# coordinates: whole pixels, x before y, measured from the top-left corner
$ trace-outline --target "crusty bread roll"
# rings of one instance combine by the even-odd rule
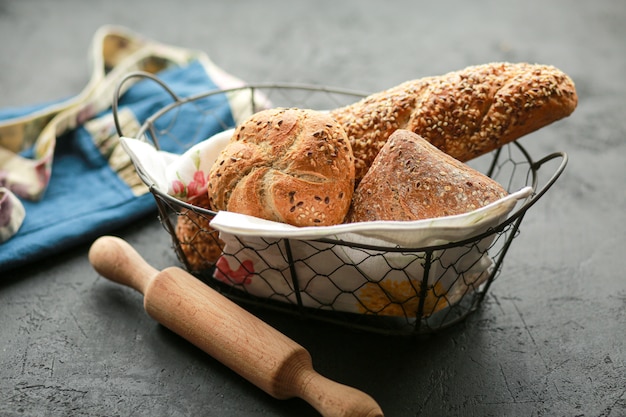
[[[342,127],[326,113],[305,109],[276,108],[262,111],[253,115],[236,129],[229,143],[218,157],[209,174],[208,193],[213,210],[223,210],[245,214],[298,226],[324,226],[342,223],[349,207],[354,188],[354,160],[350,144]]]
[[[331,115],[344,127],[351,143],[355,159],[356,181],[361,179],[388,138],[397,129],[405,129],[413,131],[443,151],[461,161],[466,161],[495,149],[522,136],[571,114],[577,105],[577,95],[573,81],[561,71],[551,66],[516,63],[491,63],[472,67],[442,75],[408,81],[390,89],[371,95],[356,103],[331,111]]]
[[[351,207],[345,222],[355,222],[385,220],[397,220],[404,221],[425,219],[466,213],[487,205],[507,195],[507,191],[497,182],[441,151],[415,133],[405,130],[398,130],[392,134],[355,190]]]
[[[178,215],[175,229],[175,233],[189,269],[194,272],[203,271],[207,270],[213,266],[221,254],[224,244],[219,238],[218,231],[210,227],[210,218],[205,217],[200,213],[189,209],[185,209]],[[189,203],[202,208],[209,208],[208,195],[204,193],[189,201]]]

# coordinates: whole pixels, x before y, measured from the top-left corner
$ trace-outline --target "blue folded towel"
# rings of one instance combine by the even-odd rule
[[[131,223],[139,218],[155,212],[156,206],[154,199],[143,184],[132,183],[120,172],[134,169],[128,161],[120,166],[111,153],[118,143],[110,108],[57,137],[49,183],[40,200],[20,199],[27,213],[23,223],[15,235],[0,244],[0,277],[7,277],[10,269],[47,257]],[[218,118],[204,117],[201,112],[182,109],[163,118],[166,124],[168,117],[177,117],[175,137],[191,139],[191,143],[182,144],[173,139],[161,138],[159,145],[161,149],[179,154],[192,144],[234,125],[231,109],[226,94],[217,94],[205,99],[202,105],[220,113]],[[156,111],[174,100],[162,87],[150,80],[144,80],[133,84],[119,100],[119,114],[130,115],[136,127]],[[156,74],[180,97],[187,97],[220,88],[207,70],[206,62],[192,60],[184,65],[169,67]],[[0,111],[0,121],[30,114],[46,106],[35,105],[30,107]],[[27,149],[19,155],[28,157],[31,150]]]

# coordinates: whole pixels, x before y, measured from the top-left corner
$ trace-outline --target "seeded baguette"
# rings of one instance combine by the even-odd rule
[[[444,152],[463,162],[484,154],[571,114],[577,105],[577,96],[574,83],[565,73],[552,66],[522,63],[491,63],[467,68],[440,76],[427,77],[406,82],[384,91],[373,94],[356,103],[330,111],[331,115],[343,126],[351,143],[355,159],[355,174],[357,183],[362,179],[372,162],[391,134],[398,129],[406,129],[418,134]]]
[[[209,174],[208,191],[210,205],[213,210],[225,210],[298,226],[325,226],[342,223],[347,213],[354,190],[354,160],[350,144],[342,127],[327,114],[307,109],[278,108],[261,111],[253,115],[236,129],[229,143],[218,157]]]
[[[347,223],[384,220],[412,221],[461,214],[483,207],[506,196],[507,192],[499,183],[443,152],[418,135],[408,130],[397,130],[389,137],[355,191],[351,207],[346,219]]]

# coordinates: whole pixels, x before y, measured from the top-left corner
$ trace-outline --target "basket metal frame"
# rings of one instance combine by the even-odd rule
[[[407,253],[423,253],[425,257],[420,298],[414,322],[409,326],[397,327],[386,322],[393,319],[373,317],[363,319],[360,314],[312,309],[303,305],[300,293],[298,276],[294,263],[290,240],[283,239],[282,244],[289,263],[291,278],[297,301],[295,305],[260,298],[238,291],[227,285],[211,279],[212,271],[196,272],[197,277],[233,300],[252,306],[258,306],[296,315],[302,318],[311,318],[369,332],[398,335],[416,335],[443,330],[463,320],[480,306],[492,283],[501,272],[503,261],[520,229],[521,222],[527,212],[553,185],[564,171],[569,158],[565,152],[555,152],[535,161],[522,145],[515,141],[505,146],[513,146],[525,157],[528,167],[526,183],[532,187],[533,193],[500,224],[482,233],[463,240],[439,245],[412,248],[389,246],[376,246],[325,238],[312,241],[333,245],[342,245],[373,251]],[[441,324],[429,325],[430,317],[424,315],[424,305],[432,260],[438,251],[471,244],[493,235],[503,233],[508,234],[499,251],[490,274],[481,287],[464,298],[463,302],[469,304],[458,317],[447,317],[445,310]],[[159,149],[158,133],[154,126],[156,120],[177,107],[213,95],[249,90],[251,99],[251,108],[255,108],[254,96],[257,91],[282,89],[329,93],[350,96],[361,100],[367,93],[351,90],[307,84],[287,83],[258,83],[227,89],[217,89],[186,97],[180,97],[155,75],[143,72],[135,72],[127,75],[117,86],[112,106],[115,125],[119,135],[124,136],[118,118],[119,99],[131,81],[149,79],[160,85],[172,98],[172,103],[163,107],[146,119],[134,137],[148,139]],[[133,161],[138,175],[147,186],[155,199],[162,225],[171,236],[174,249],[180,261],[191,271],[185,256],[176,237],[175,225],[170,218],[173,212],[179,212],[184,209],[211,218],[216,215],[215,211],[192,205],[165,193],[155,186],[141,165]],[[539,190],[538,170],[547,163],[557,159],[561,160],[550,177]],[[504,148],[495,150],[486,175],[492,176],[497,166]]]

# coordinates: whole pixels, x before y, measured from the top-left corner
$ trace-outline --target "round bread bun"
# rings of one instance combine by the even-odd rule
[[[208,188],[211,209],[230,211],[297,226],[326,226],[342,223],[348,211],[354,190],[355,180],[354,157],[346,134],[342,127],[326,113],[307,109],[287,108],[276,108],[259,112],[253,115],[236,129],[229,143],[218,157],[210,172]]]

